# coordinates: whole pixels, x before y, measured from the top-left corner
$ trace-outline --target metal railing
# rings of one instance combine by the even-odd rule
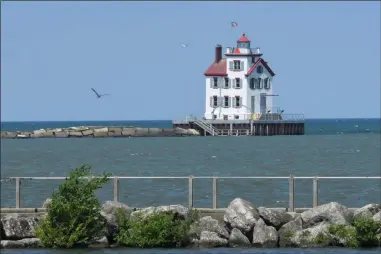
[[[311,179],[313,183],[312,193],[313,197],[313,209],[319,205],[318,196],[318,181],[325,179],[381,179],[381,176],[350,176],[346,177],[336,176],[305,176],[299,177],[291,175],[289,177],[285,176],[229,176],[225,177],[221,176],[189,176],[115,176],[108,177],[113,180],[113,201],[119,201],[119,181],[123,179],[188,179],[188,208],[194,208],[194,179],[212,179],[212,210],[218,209],[218,179],[281,179],[289,181],[289,205],[287,210],[291,212],[295,212],[295,179]],[[0,180],[3,182],[15,180],[16,202],[16,209],[21,208],[21,201],[20,192],[21,180],[64,180],[68,177],[10,177]],[[90,179],[95,176],[89,176]]]
[[[245,113],[241,113],[239,114],[221,114],[222,117],[224,116],[227,117],[227,120],[253,120],[253,122],[270,121],[275,121],[279,122],[286,121],[305,121],[304,114],[295,114],[273,113],[257,113],[251,114]],[[224,119],[220,118],[214,119],[212,114],[208,114],[207,116],[206,114],[206,120],[207,122],[220,121]],[[236,119],[236,116],[238,116],[238,119]]]
[[[194,122],[196,124],[201,128],[208,132],[213,136],[218,135],[218,129],[211,124],[205,121],[192,116],[191,117],[190,115],[189,120]]]

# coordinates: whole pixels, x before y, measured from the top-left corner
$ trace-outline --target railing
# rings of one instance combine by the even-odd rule
[[[286,121],[304,121],[304,114],[294,114],[272,113],[258,113],[250,114],[246,113],[242,113],[240,114],[221,114],[221,118],[213,119],[213,115],[211,114],[206,115],[206,121],[208,122],[221,121],[223,120],[223,115],[227,116],[228,121],[229,120],[252,120],[253,122],[270,121],[275,121],[279,122]],[[236,116],[238,116],[238,119],[236,119]]]
[[[221,129],[219,130],[218,131],[218,135],[221,136],[248,136],[253,134],[247,129],[236,129],[232,130],[228,129]]]
[[[119,201],[119,180],[124,179],[188,179],[188,208],[194,208],[194,179],[212,179],[212,209],[218,209],[218,179],[281,179],[289,181],[289,204],[288,211],[293,212],[295,211],[295,179],[311,179],[313,183],[312,193],[313,197],[313,209],[319,205],[318,198],[318,181],[325,179],[381,179],[381,176],[354,176],[350,177],[330,176],[316,176],[298,177],[291,175],[289,177],[275,176],[238,176],[234,177],[200,176],[189,176],[178,176],[180,177],[172,176],[112,176],[108,178],[113,180],[113,197],[114,201]],[[64,180],[68,177],[10,177],[1,180],[1,182],[7,182],[5,181],[15,180],[16,192],[16,209],[20,209],[21,205],[20,192],[21,180]],[[91,179],[93,175],[88,178]]]
[[[211,124],[195,117],[191,116],[190,119],[192,121],[200,127],[211,134],[213,136],[218,135],[218,129],[216,128]]]

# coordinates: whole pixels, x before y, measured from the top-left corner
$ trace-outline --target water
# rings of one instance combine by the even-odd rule
[[[120,254],[128,252],[130,254],[322,254],[320,253],[329,254],[368,254],[379,253],[380,249],[364,250],[342,249],[325,249],[327,248],[319,249],[241,249],[221,248],[216,249],[172,249],[170,250],[152,249],[97,249],[77,250],[79,249],[71,250],[45,250],[41,249],[35,250],[2,250],[2,253],[11,254],[21,254],[25,253],[30,254],[54,254],[73,253],[80,254],[85,253],[98,254],[102,253],[103,254]]]

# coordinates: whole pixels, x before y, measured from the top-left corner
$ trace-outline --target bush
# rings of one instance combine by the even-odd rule
[[[41,241],[43,247],[64,248],[78,247],[81,246],[86,247],[93,238],[100,236],[105,232],[105,221],[100,214],[101,205],[98,199],[95,195],[95,191],[101,188],[104,184],[108,182],[108,178],[111,174],[105,174],[100,178],[86,178],[91,176],[90,165],[84,165],[73,170],[63,184],[60,185],[57,191],[53,192],[52,201],[48,209],[48,213],[36,229],[36,235]]]
[[[329,233],[334,236],[334,243],[335,245],[339,244],[340,238],[342,243],[344,243],[345,247],[350,247],[354,248],[361,247],[375,247],[381,245],[381,222],[376,221],[371,218],[360,218],[352,221],[353,226],[339,225],[331,225],[329,228]]]
[[[195,211],[190,211],[188,217],[184,220],[180,220],[174,212],[155,212],[146,218],[141,215],[134,216],[134,218],[130,219],[129,215],[121,209],[119,209],[117,215],[117,220],[119,231],[116,237],[116,240],[118,244],[131,247],[149,248],[160,247],[164,248],[185,246],[189,240],[189,233],[190,225],[198,219],[198,213]]]

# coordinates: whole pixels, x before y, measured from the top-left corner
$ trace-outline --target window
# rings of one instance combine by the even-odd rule
[[[218,105],[218,97],[217,96],[213,96],[213,105],[212,103],[213,107],[217,107]]]
[[[235,88],[241,88],[241,79],[239,78],[237,78],[235,79],[236,83]]]
[[[255,88],[255,78],[251,78],[250,81],[250,89],[254,90]]]
[[[217,115],[214,114],[213,116],[213,120],[216,120],[217,119]]]
[[[260,83],[262,83],[262,79],[260,78],[258,78],[256,83],[256,87],[255,85],[256,89],[261,89],[262,88],[262,84]]]
[[[234,115],[235,120],[236,119],[239,119],[239,115]]]
[[[264,88],[266,89],[270,89],[270,82],[269,78],[265,78],[264,81]]]
[[[224,107],[229,107],[229,96],[224,96]]]
[[[257,67],[257,73],[263,73],[263,65],[262,67],[261,65]]]
[[[235,96],[235,107],[237,107],[237,108],[241,106],[241,100],[240,96]]]
[[[232,61],[234,62],[234,70],[240,70],[241,68],[241,62],[237,60]]]
[[[228,115],[223,115],[223,120],[228,120]]]
[[[229,78],[225,78],[224,81],[224,88],[227,89],[229,88]]]
[[[251,63],[254,64],[255,63],[255,59],[254,55],[251,59]]]
[[[213,77],[213,88],[218,88],[218,78],[217,77]]]

